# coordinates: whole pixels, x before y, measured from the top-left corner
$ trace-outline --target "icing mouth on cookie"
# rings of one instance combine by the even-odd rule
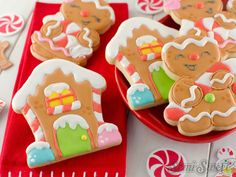
[[[184,65],[188,70],[192,71],[196,71],[197,67],[196,63],[195,65],[193,64],[184,64]]]

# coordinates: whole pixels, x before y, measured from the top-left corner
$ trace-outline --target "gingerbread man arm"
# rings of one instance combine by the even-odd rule
[[[203,93],[201,89],[201,88],[194,84],[193,80],[185,78],[183,78],[176,81],[171,90],[170,97],[170,101],[172,101],[181,106],[186,108],[194,106],[200,103],[200,102],[203,98]]]
[[[0,71],[3,70],[7,69],[11,67],[13,65],[5,55],[5,51],[9,48],[10,44],[8,41],[4,41],[0,42]]]

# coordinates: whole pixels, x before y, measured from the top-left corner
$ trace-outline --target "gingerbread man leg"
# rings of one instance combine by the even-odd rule
[[[5,55],[6,48],[7,49],[10,45],[11,44],[7,41],[2,41],[4,42],[0,42],[0,71],[3,70],[5,70],[11,67],[12,65],[12,64],[9,60]]]

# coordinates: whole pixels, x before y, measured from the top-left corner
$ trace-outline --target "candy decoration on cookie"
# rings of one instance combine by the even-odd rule
[[[3,70],[5,70],[9,68],[13,65],[5,55],[6,50],[10,47],[10,43],[7,41],[4,41],[0,42],[0,72]]]
[[[186,162],[184,156],[178,152],[174,150],[168,149],[161,149],[153,152],[149,155],[147,162],[147,170],[150,177],[183,177],[185,173],[185,164]]]
[[[0,36],[8,36],[13,35],[17,33],[22,29],[24,25],[24,21],[23,17],[17,14],[5,14],[0,16]]]
[[[0,99],[0,113],[2,111],[6,104],[3,100]]]
[[[162,68],[161,54],[164,44],[174,39],[178,35],[178,31],[174,29],[165,26],[153,20],[147,18],[139,17],[134,17],[136,18],[131,18],[123,22],[120,26],[117,32],[108,44],[106,48],[106,59],[108,63],[115,65],[119,68],[129,82],[131,86],[127,91],[127,98],[129,105],[131,109],[138,110],[152,107],[157,105],[162,104],[167,101],[170,88],[173,83],[173,80],[169,78]]]
[[[106,81],[101,75],[70,62],[60,59],[54,59],[42,63],[35,68],[31,75],[22,87],[18,91],[13,98],[12,105],[15,112],[23,114],[32,131],[36,141],[29,145],[26,151],[28,167],[33,168],[46,165],[84,154],[91,153],[100,150],[119,145],[122,141],[121,135],[117,126],[111,123],[104,122],[102,112],[101,97],[102,93],[106,87]],[[44,105],[39,107],[37,103]]]
[[[217,151],[217,155],[218,161],[216,163],[216,169],[220,169],[220,172],[217,173],[216,177],[223,177],[227,176],[232,177],[230,176],[234,177],[236,174],[236,158],[234,149],[233,149],[230,147],[222,147]]]
[[[137,9],[141,12],[145,14],[150,14],[152,15],[157,13],[163,10],[163,0],[136,0],[135,4]]]

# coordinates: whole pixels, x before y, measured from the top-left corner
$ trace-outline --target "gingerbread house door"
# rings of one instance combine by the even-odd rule
[[[82,117],[78,115],[73,114],[69,114],[64,116],[63,116],[56,120],[53,125],[54,129],[54,133],[55,139],[58,142],[55,142],[58,150],[59,155],[63,157],[74,156],[72,155],[80,154],[91,151],[92,148],[91,143],[91,139],[89,133],[89,126],[85,119]]]

